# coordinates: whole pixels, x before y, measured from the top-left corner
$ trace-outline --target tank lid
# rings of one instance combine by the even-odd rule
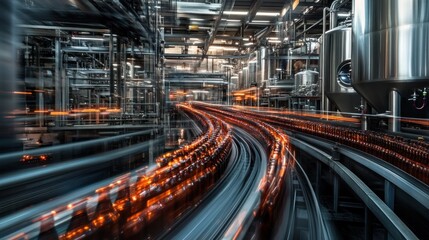
[[[306,70],[299,72],[294,75],[299,75],[314,74],[320,74],[316,71],[310,70]]]
[[[325,32],[327,33],[324,34],[328,34],[332,32],[339,31],[346,31],[350,30],[351,32],[351,25],[349,24],[344,24],[346,25],[341,25],[331,29]]]

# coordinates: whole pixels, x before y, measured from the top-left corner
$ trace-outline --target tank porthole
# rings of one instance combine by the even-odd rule
[[[337,72],[337,80],[340,85],[348,88],[352,86],[352,80],[351,76],[352,72],[351,64],[351,60],[345,60],[347,61],[343,61],[339,66]]]

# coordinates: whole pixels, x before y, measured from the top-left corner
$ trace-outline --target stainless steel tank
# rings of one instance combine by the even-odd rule
[[[353,20],[352,69],[352,85],[379,113],[389,110],[389,94],[393,89],[400,93],[403,98],[408,98],[409,90],[429,85],[429,1],[425,0],[353,0],[353,6],[354,16]]]
[[[296,89],[318,83],[319,73],[315,71],[309,70],[305,70],[295,74],[295,85]]]
[[[355,112],[357,107],[360,105],[360,96],[356,93],[351,84],[351,67],[350,63],[351,59],[351,47],[352,33],[350,25],[343,25],[333,28],[325,33],[325,53],[327,54],[322,53],[324,63],[323,64],[323,72],[325,81],[324,84],[325,94],[338,108],[342,112]]]
[[[319,86],[318,82],[319,80],[319,73],[315,71],[310,70],[306,70],[300,72],[296,74],[294,79],[295,83],[295,89],[294,94],[302,96],[315,96],[319,95]]]

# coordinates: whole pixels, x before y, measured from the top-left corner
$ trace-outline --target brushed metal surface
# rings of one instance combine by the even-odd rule
[[[315,71],[309,70],[304,70],[306,71],[297,72],[299,73],[295,74],[295,85],[296,89],[297,89],[302,86],[308,86],[313,84],[317,84],[319,79],[319,73]]]
[[[425,0],[354,0],[353,5],[354,16],[353,21],[352,66],[352,86],[379,112],[384,112],[389,109],[389,92],[394,89],[404,96],[406,91],[416,87],[429,86],[429,5],[429,1]]]
[[[349,87],[341,85],[337,80],[337,76],[338,68],[342,62],[346,61],[351,59],[351,48],[352,32],[350,27],[344,26],[340,26],[326,32],[325,39],[326,43],[325,48],[326,53],[324,57],[325,64],[324,67],[324,72],[326,81],[325,84],[325,92],[333,92],[337,93],[341,92],[345,93],[350,92],[355,92],[353,88],[350,85]]]
[[[340,83],[338,80],[338,67],[345,61],[351,59],[351,52],[352,30],[350,26],[344,25],[332,29],[326,32],[325,37],[325,50],[326,54],[322,53],[324,64],[324,71],[323,71],[325,82],[324,84],[325,94],[334,105],[342,112],[355,112],[360,103],[360,96],[355,91],[352,86],[348,86]],[[331,110],[328,107],[327,110]]]

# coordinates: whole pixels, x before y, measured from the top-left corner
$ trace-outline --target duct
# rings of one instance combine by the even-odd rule
[[[164,34],[164,38],[166,39],[173,38],[187,38],[192,37],[189,34]],[[206,38],[209,36],[206,34],[192,34],[193,39],[194,38]]]
[[[200,54],[176,54],[173,53],[169,54],[164,54],[165,58],[170,59],[185,59],[183,58],[189,59],[187,58],[201,59],[202,55]],[[207,58],[216,59],[244,59],[249,57],[248,53],[243,55],[206,55]]]
[[[61,50],[64,52],[69,52],[86,53],[109,53],[109,47],[92,47],[76,46],[72,46],[70,47],[66,47]]]
[[[246,29],[248,26],[250,22],[252,22],[255,17],[257,12],[259,9],[261,5],[264,0],[255,0],[257,1],[253,1],[247,16],[246,17],[245,21],[245,25],[244,29]]]
[[[206,41],[204,46],[203,53],[201,60],[198,65],[200,67],[203,60],[207,55],[207,52],[209,47],[213,42],[217,33],[223,14],[224,11],[226,7],[226,2],[235,2],[235,0],[231,1],[228,1],[224,0],[222,3],[219,13],[219,14],[216,19],[214,25],[209,34],[209,38]]]
[[[220,84],[224,85],[228,84],[228,82],[223,80],[224,79],[208,79],[191,78],[188,78],[184,79],[165,79],[166,82],[173,83],[199,83],[216,84]]]
[[[53,30],[53,36],[56,36],[55,30],[66,31],[83,31],[101,33],[106,33],[106,34],[110,32],[109,29],[99,28],[88,28],[74,27],[56,26],[36,25],[24,24],[20,24],[16,27],[27,29],[32,29],[49,30]]]
[[[335,0],[331,5],[330,10],[330,29],[332,29],[336,27],[337,25],[337,13],[339,6],[339,0]]]
[[[91,3],[99,10],[102,15],[109,19],[108,23],[112,26],[109,27],[115,28],[122,29],[126,32],[130,33],[130,27],[133,26],[137,36],[143,36],[153,47],[155,44],[153,38],[154,34],[150,31],[146,25],[138,15],[133,9],[124,5],[119,1],[97,0],[90,0]],[[135,24],[136,21],[140,24]],[[114,17],[119,16],[121,17]],[[123,26],[120,25],[123,24]]]
[[[221,10],[225,2],[225,0],[222,4],[212,3],[206,4],[208,3],[188,2],[178,1],[177,4],[177,11],[178,13],[197,14],[216,15],[216,12]]]
[[[171,46],[194,46],[201,47],[205,45],[205,44],[201,42],[201,43],[185,42],[166,42],[165,45],[166,47]]]

